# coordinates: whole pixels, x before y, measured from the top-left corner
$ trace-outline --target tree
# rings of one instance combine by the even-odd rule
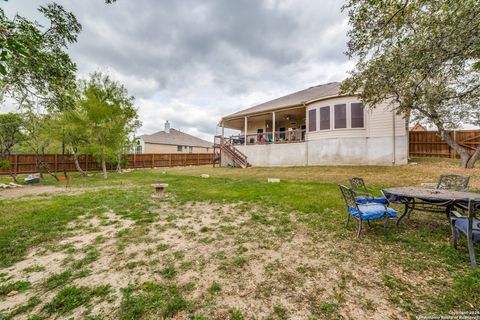
[[[38,114],[32,111],[28,110],[22,113],[24,126],[25,138],[23,144],[23,150],[35,153],[35,163],[36,167],[42,179],[45,172],[48,173],[58,180],[57,176],[52,172],[47,161],[45,161],[46,154],[55,153],[59,148],[59,143],[54,139],[55,131],[55,121],[52,113]]]
[[[341,89],[345,93],[358,93],[367,106],[374,106],[381,101],[389,101],[392,109],[417,119],[424,119],[438,128],[439,135],[461,156],[460,166],[473,168],[475,163],[480,157],[480,145],[474,150],[460,145],[454,141],[449,132],[463,124],[480,124],[480,44],[480,7],[477,0],[460,0],[456,1],[436,0],[407,0],[399,1],[349,0],[342,10],[348,10],[351,29],[348,33],[349,38],[347,56],[358,59],[355,69],[343,84]]]
[[[78,105],[74,105],[73,108],[64,109],[63,111],[54,113],[50,125],[51,138],[57,141],[62,147],[62,161],[64,164],[65,158],[65,154],[66,152],[72,155],[76,169],[83,177],[87,175],[80,165],[78,156],[83,153],[88,142],[87,129],[83,126],[87,123],[83,122],[78,109]],[[65,178],[67,176],[65,166],[63,166]]]
[[[52,108],[69,97],[64,94],[76,84],[76,65],[71,61],[66,49],[69,44],[76,42],[77,36],[81,29],[80,25],[73,14],[64,10],[62,6],[53,3],[46,6],[42,6],[38,9],[50,22],[48,27],[43,27],[39,23],[30,21],[18,15],[10,20],[1,8],[0,11],[0,99],[7,97],[12,99],[21,107],[33,108],[39,104],[47,108]]]
[[[130,137],[140,125],[137,112],[133,104],[134,98],[130,96],[124,86],[110,79],[110,77],[99,73],[94,73],[88,81],[83,81],[81,85],[81,96],[78,107],[78,119],[85,131],[88,141],[87,150],[101,162],[104,178],[107,178],[107,173],[106,162],[121,162],[121,155],[123,155],[131,143],[127,143]]]
[[[14,147],[23,140],[24,134],[22,133],[23,123],[21,115],[14,113],[8,113],[6,114],[0,114],[0,168],[4,168],[9,170],[9,175],[17,182],[15,175],[12,170],[11,165],[9,158],[11,154]]]

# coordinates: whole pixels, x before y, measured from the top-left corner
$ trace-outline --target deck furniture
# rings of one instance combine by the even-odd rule
[[[355,194],[353,190],[343,185],[338,185],[341,191],[347,207],[347,216],[346,227],[349,223],[350,217],[353,217],[357,222],[356,236],[357,238],[361,235],[363,221],[367,221],[368,225],[373,220],[384,219],[384,232],[387,232],[388,223],[389,219],[393,218],[397,218],[397,212],[391,208],[387,207],[385,204],[375,203],[358,203]]]
[[[474,243],[480,243],[480,220],[476,218],[476,213],[480,212],[480,197],[474,201],[470,200],[468,203],[468,216],[461,216],[455,212],[452,212],[451,220],[452,234],[452,246],[457,250],[457,244],[459,237],[460,232],[466,236],[467,240],[467,244],[471,266],[474,269],[478,267],[476,260],[474,249]]]
[[[405,208],[404,212],[397,221],[397,227],[402,220],[402,219],[416,209],[420,209],[421,211],[445,214],[449,220],[451,211],[455,209],[466,210],[468,209],[468,200],[473,199],[480,198],[479,194],[469,192],[440,189],[432,189],[417,187],[402,187],[398,188],[390,188],[382,190],[382,192],[391,203],[405,204]]]
[[[371,194],[366,186],[364,181],[363,178],[355,177],[354,177],[349,180],[351,188],[354,192],[356,196],[357,197],[355,197],[358,203],[366,204],[367,203],[376,203],[388,205],[389,203],[387,199],[383,197],[375,197]]]
[[[467,176],[455,175],[442,175],[439,179],[438,183],[436,187],[438,189],[450,190],[461,191],[467,191],[469,182],[469,177]]]

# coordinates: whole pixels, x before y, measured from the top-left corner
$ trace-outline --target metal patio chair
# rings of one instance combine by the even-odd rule
[[[369,203],[375,203],[389,205],[389,204],[388,200],[384,197],[376,197],[371,194],[366,186],[364,181],[363,178],[358,177],[354,177],[349,180],[351,188],[355,194],[355,197],[358,203],[366,204]]]
[[[450,190],[461,191],[467,191],[468,189],[469,180],[470,176],[465,176],[450,174],[452,175],[440,175],[438,183],[436,187],[438,189]]]
[[[451,218],[452,240],[452,247],[457,249],[457,245],[459,237],[460,232],[466,236],[467,240],[467,244],[471,266],[474,269],[478,267],[475,255],[474,246],[476,243],[480,243],[480,220],[476,218],[476,213],[480,212],[480,199],[474,201],[470,200],[468,204],[468,216],[462,216],[456,212],[452,212]]]
[[[350,217],[353,217],[357,222],[356,237],[358,238],[360,236],[362,229],[362,222],[365,221],[370,225],[370,221],[380,219],[384,219],[384,232],[387,232],[388,223],[389,219],[393,218],[397,218],[397,212],[393,209],[389,207],[384,204],[376,203],[358,203],[355,194],[353,190],[343,185],[338,185],[345,201],[347,208],[347,216],[346,227],[349,223]]]

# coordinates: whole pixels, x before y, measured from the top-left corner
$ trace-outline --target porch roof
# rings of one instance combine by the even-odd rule
[[[330,83],[324,84],[311,87],[276,99],[260,104],[226,116],[221,119],[221,122],[237,118],[270,111],[286,108],[298,106],[305,104],[311,103],[311,102],[325,98],[339,96],[340,94],[340,82],[332,82]]]

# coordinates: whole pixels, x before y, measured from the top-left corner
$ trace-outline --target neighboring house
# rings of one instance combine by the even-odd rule
[[[224,117],[220,121],[223,138],[224,128],[240,130],[239,135],[221,139],[216,137],[216,145],[221,151],[221,161],[223,165],[258,166],[348,165],[398,165],[407,163],[408,155],[408,128],[404,117],[391,111],[385,102],[367,110],[357,96],[340,94],[340,82],[335,82],[316,86],[269,101]]]
[[[422,131],[427,131],[427,130],[424,126],[419,123],[417,123],[414,127],[409,130],[411,131],[415,131],[413,132]]]
[[[145,153],[213,153],[213,143],[207,141],[188,134],[172,128],[170,128],[170,124],[167,119],[164,131],[160,131],[150,135],[143,135],[136,138],[134,144],[133,151],[138,154]]]

